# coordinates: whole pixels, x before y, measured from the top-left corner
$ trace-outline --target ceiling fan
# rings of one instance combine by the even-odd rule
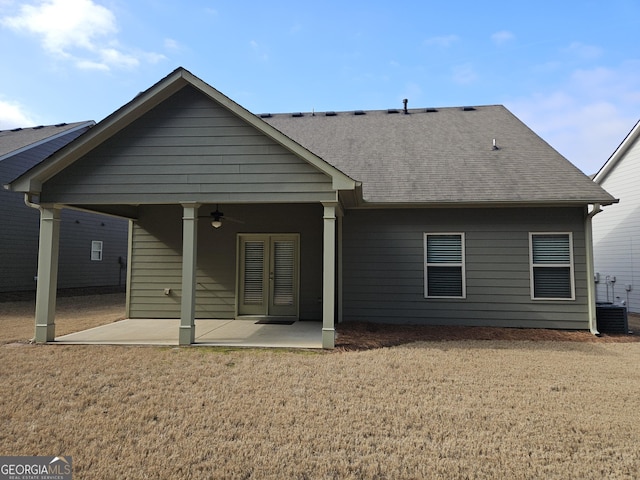
[[[210,213],[210,215],[206,217],[200,217],[203,218],[210,218],[212,227],[216,228],[216,229],[221,227],[223,218],[230,221],[238,223],[244,223],[243,221],[230,217],[226,217],[223,212],[219,211],[219,206],[220,205],[216,204],[216,210]]]

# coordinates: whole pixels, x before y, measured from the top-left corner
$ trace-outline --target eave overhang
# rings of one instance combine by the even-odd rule
[[[577,207],[584,207],[597,204],[603,207],[609,205],[619,203],[619,199],[612,198],[610,199],[597,199],[574,201],[488,201],[467,202],[443,201],[419,202],[386,202],[364,201],[350,208],[365,209],[417,209],[458,208],[554,208]]]

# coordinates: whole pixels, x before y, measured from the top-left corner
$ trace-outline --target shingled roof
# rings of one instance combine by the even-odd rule
[[[504,107],[499,105],[451,108],[311,113],[254,115],[183,68],[179,68],[98,124],[85,138],[85,144],[97,144],[180,89],[191,85],[285,147],[332,177],[336,190],[352,189],[355,181],[361,184],[363,200],[372,205],[514,205],[533,204],[564,205],[609,204],[617,201],[562,156]],[[10,184],[13,190],[38,193],[42,183],[80,157],[82,147],[53,157]]]
[[[0,161],[9,155],[14,156],[22,150],[33,148],[44,142],[49,142],[70,132],[93,125],[94,121],[84,121],[86,122],[62,123],[54,125],[17,128],[6,130],[0,130]],[[53,152],[52,151],[47,152],[47,155]],[[67,144],[68,140],[61,145]]]
[[[470,107],[398,110],[261,115],[262,119],[355,180],[362,182],[364,201],[372,203],[427,204],[526,204],[530,203],[563,204],[613,203],[615,199],[574,166],[502,105]]]

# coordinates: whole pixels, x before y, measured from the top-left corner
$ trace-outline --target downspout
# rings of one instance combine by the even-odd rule
[[[31,201],[31,198],[32,194],[30,193],[25,193],[24,196],[24,202],[28,207],[36,209],[41,212],[41,206],[38,204]]]
[[[586,258],[588,306],[589,324],[589,328],[591,333],[596,336],[601,336],[597,329],[596,308],[596,297],[594,277],[595,273],[594,268],[593,247],[592,228],[592,220],[594,216],[602,211],[600,204],[594,204],[592,210],[586,215],[585,226],[585,236]]]

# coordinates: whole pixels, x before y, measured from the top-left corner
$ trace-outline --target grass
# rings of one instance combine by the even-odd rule
[[[632,479],[640,469],[639,385],[640,343],[595,343],[544,341],[455,340],[423,342],[372,350],[319,353],[241,349],[34,345],[6,341],[0,348],[0,455],[73,455],[74,478],[183,479],[212,478],[376,479],[451,478],[595,478]]]
[[[56,336],[59,336],[99,326],[125,318],[125,297],[124,293],[111,293],[103,295],[64,296],[57,299],[56,325]],[[29,300],[17,301],[0,301],[0,344],[28,341],[34,337],[35,300],[31,297]]]

